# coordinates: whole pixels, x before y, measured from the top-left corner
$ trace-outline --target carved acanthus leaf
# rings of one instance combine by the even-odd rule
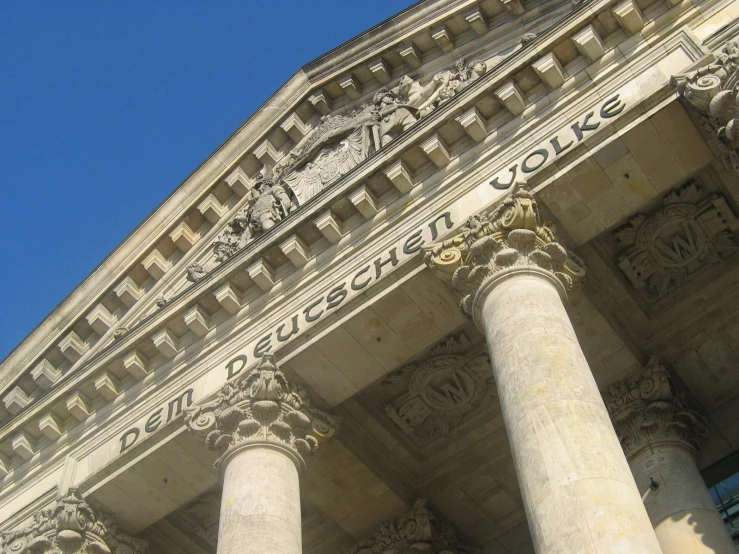
[[[716,60],[707,66],[685,74],[675,76],[670,80],[685,103],[692,107],[701,127],[714,137],[716,145],[727,169],[739,174],[739,43],[731,40],[716,55]]]
[[[708,435],[707,418],[701,410],[691,405],[686,392],[672,376],[665,365],[653,359],[638,378],[631,380],[623,380],[610,385],[602,395],[627,459],[648,447],[652,447],[662,444],[680,444],[694,453],[698,451],[701,439]]]
[[[342,548],[343,554],[400,554],[420,552],[427,554],[479,554],[480,549],[463,543],[459,538],[455,528],[435,514],[427,500],[419,499],[414,504],[410,512],[399,518],[387,521],[379,525],[372,537],[353,546]]]
[[[733,234],[739,227],[739,221],[723,197],[706,193],[694,181],[671,193],[664,198],[661,208],[648,215],[641,214],[633,218],[624,226],[613,233],[622,248],[618,260],[618,265],[635,288],[642,290],[650,297],[660,298],[680,287],[696,272],[708,265],[717,264],[738,248]]]
[[[470,342],[463,332],[457,337],[449,337],[445,342],[431,350],[430,356],[418,363],[410,364],[387,376],[381,385],[394,399],[385,406],[385,412],[404,433],[423,439],[444,436],[461,423],[465,416],[495,396],[495,389],[488,354],[466,355]]]
[[[227,452],[231,449],[247,443],[276,443],[292,449],[300,456],[312,454],[318,446],[318,437],[330,438],[338,429],[339,419],[312,406],[310,397],[306,388],[289,384],[284,374],[276,365],[272,355],[264,355],[258,365],[233,381],[225,384],[215,400],[187,411],[185,415],[185,422],[191,432],[205,438],[206,445],[211,449]]]
[[[28,527],[0,535],[0,554],[142,554],[146,551],[147,543],[130,536],[120,530],[114,517],[108,514],[95,512],[76,490],[70,490],[69,494],[60,500],[54,508],[40,511],[34,517],[34,522]]]
[[[455,237],[423,248],[425,263],[443,279],[449,281],[462,298],[460,305],[464,315],[472,316],[474,299],[484,283],[501,271],[522,266],[536,266],[554,274],[567,291],[572,287],[573,278],[581,278],[584,274],[584,269],[578,258],[555,241],[554,232],[542,222],[536,201],[530,193],[517,186],[492,212],[470,217]]]

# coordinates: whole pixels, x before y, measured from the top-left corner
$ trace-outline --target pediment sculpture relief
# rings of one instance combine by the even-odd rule
[[[203,264],[192,264],[188,269],[188,279],[198,281],[216,265],[230,258],[255,237],[265,232],[393,140],[431,112],[482,76],[488,70],[484,61],[467,62],[460,61],[453,68],[436,73],[429,82],[423,84],[403,75],[396,87],[379,89],[375,94],[372,101],[347,114],[332,114],[323,116],[320,124],[301,140],[285,158],[272,168],[266,166],[259,175],[255,187],[249,191],[247,203],[226,226],[213,243],[214,258]]]
[[[672,82],[680,96],[694,110],[694,116],[704,131],[713,138],[726,169],[739,174],[739,41],[730,41],[716,55],[716,60],[707,66],[691,72],[673,77]]]

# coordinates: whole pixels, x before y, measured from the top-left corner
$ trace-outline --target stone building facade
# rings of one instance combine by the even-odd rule
[[[0,365],[0,553],[324,554],[675,553],[735,552],[734,542],[706,487],[739,471],[739,3],[731,0],[425,0],[301,69],[210,157]]]

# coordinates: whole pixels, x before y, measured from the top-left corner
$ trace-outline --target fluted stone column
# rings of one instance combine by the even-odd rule
[[[605,401],[664,554],[682,554],[735,553],[735,548],[697,467],[696,457],[701,439],[707,435],[707,419],[700,409],[692,405],[682,387],[663,364],[653,359],[639,378],[617,382],[611,385],[604,394]]]
[[[516,190],[492,213],[470,219],[456,237],[426,249],[426,262],[440,277],[451,276],[452,287],[462,295],[461,307],[485,334],[503,414],[533,542],[537,553],[661,553],[660,547],[603,402],[562,302],[573,279],[582,270],[555,240],[552,231],[542,224],[535,200],[526,191]]]
[[[311,406],[309,395],[304,388],[291,386],[276,365],[272,356],[263,357],[258,367],[224,386],[216,400],[198,407],[186,415],[186,423],[192,432],[204,437],[207,447],[225,451],[217,463],[223,483],[217,550],[218,554],[302,554],[302,545],[299,476],[305,468],[304,456],[313,453],[318,445],[317,436],[327,437],[335,434],[337,419]]]

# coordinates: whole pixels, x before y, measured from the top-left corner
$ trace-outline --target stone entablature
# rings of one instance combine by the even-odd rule
[[[68,494],[59,500],[54,508],[39,511],[34,516],[34,521],[30,526],[0,534],[0,554],[145,554],[148,543],[132,537],[120,530],[114,517],[110,514],[98,513],[92,509],[76,490],[71,490]]]
[[[701,442],[708,434],[708,418],[700,409],[691,403],[683,386],[675,380],[665,365],[654,358],[640,376],[634,379],[621,381],[611,384],[603,393],[605,403],[626,456],[630,459],[644,449],[661,445],[679,445],[697,455]]]
[[[297,229],[314,220],[324,221],[323,212],[333,201],[348,197],[357,199],[357,210],[362,205],[360,226],[371,221],[363,230],[373,237],[391,228],[393,217],[405,202],[404,195],[417,200],[413,207],[414,213],[429,208],[436,210],[469,192],[476,183],[466,182],[465,187],[447,191],[432,204],[418,201],[428,191],[441,186],[441,177],[429,167],[414,173],[400,157],[421,141],[434,155],[428,159],[444,161],[431,147],[442,143],[439,128],[453,119],[451,114],[485,96],[513,71],[526,65],[536,54],[530,51],[527,58],[511,57],[495,79],[488,73],[460,93],[456,98],[425,117],[408,133],[387,144],[384,159],[373,157],[333,184],[320,205],[314,202],[298,211],[270,235],[256,239],[236,259],[214,270],[213,281],[195,284],[189,289],[161,304],[158,311],[137,325],[133,325],[105,350],[86,351],[76,364],[83,371],[75,371],[70,379],[64,379],[39,402],[32,402],[19,412],[12,428],[39,425],[54,405],[62,405],[72,417],[59,430],[64,433],[102,407],[118,410],[112,404],[125,390],[151,383],[153,372],[160,381],[166,372],[181,370],[185,349],[196,341],[212,336],[213,328],[235,314],[241,319],[247,316],[251,307],[240,289],[229,281],[246,267],[249,276],[259,289],[254,291],[260,296],[267,291],[282,302],[279,293],[294,285],[297,278],[312,279],[313,258],[322,255],[341,256],[350,242],[339,222],[327,222],[327,234],[332,229],[338,233],[338,246],[321,246],[325,253],[301,247]],[[22,465],[23,460],[32,458],[49,442],[23,433],[17,435],[6,426],[4,438],[7,452],[11,452],[15,459],[6,461],[5,470]],[[481,155],[478,162],[483,170],[497,162],[491,159],[501,151],[484,151],[486,137],[468,134],[460,144],[468,151],[476,148]],[[356,186],[379,173],[383,173],[396,189],[386,198],[373,200],[365,186]],[[264,251],[279,244],[295,267],[284,267],[278,274],[263,258]],[[224,311],[209,315],[197,302],[212,294]],[[96,382],[95,395],[70,391],[84,380],[86,374]],[[168,322],[180,317],[186,322],[188,333],[183,338],[167,328]],[[561,117],[560,123],[578,116],[577,112],[560,113],[553,109],[547,112],[547,121]],[[588,19],[583,16],[567,22],[568,34]],[[545,44],[552,44],[553,38],[565,28],[563,24],[544,36]],[[509,129],[522,124],[510,111],[505,117]],[[449,171],[444,184],[464,179],[459,174]],[[295,276],[301,256],[307,267],[301,276]],[[450,163],[465,152],[458,150],[448,150]],[[187,257],[183,257],[175,266],[183,274]],[[471,208],[468,202],[460,212],[465,218]],[[627,81],[614,79],[612,90]],[[114,374],[119,361],[124,365],[122,373]],[[489,204],[496,196],[484,196],[484,204]],[[282,311],[288,329],[290,313]],[[610,4],[602,1],[597,9],[607,9]],[[54,425],[46,425],[48,432],[55,435]],[[375,200],[376,215],[372,216],[372,205]],[[129,319],[119,320],[121,325],[128,325]],[[152,299],[158,289],[152,289],[149,294]],[[557,108],[566,108],[565,103],[555,104]],[[526,117],[542,107],[537,105]],[[209,241],[216,235],[205,233]],[[512,145],[503,141],[506,148]]]

